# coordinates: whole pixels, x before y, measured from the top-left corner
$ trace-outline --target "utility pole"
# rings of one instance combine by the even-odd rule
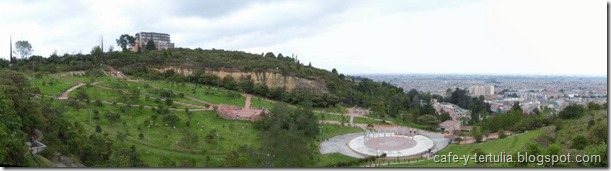
[[[12,64],[13,62],[13,57],[12,42],[12,35],[10,35],[10,50],[9,63]]]
[[[103,36],[100,36],[101,40],[100,45],[101,52],[98,57],[99,59],[100,57],[100,63],[104,63],[104,47],[103,40]]]

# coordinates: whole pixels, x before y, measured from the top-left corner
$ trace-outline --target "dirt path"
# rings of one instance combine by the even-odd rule
[[[242,94],[242,97],[243,95],[246,99],[245,100],[245,104],[244,108],[246,109],[250,109],[251,107],[251,101],[252,95],[248,94]]]
[[[107,65],[110,70],[110,75],[114,77],[121,78],[126,78],[127,80],[127,77],[122,73],[116,70],[112,67]]]
[[[59,97],[56,99],[60,99],[63,100],[68,99],[70,93],[76,89],[80,87],[85,85],[84,83],[81,83],[77,84],[78,85],[72,87],[67,90]]]

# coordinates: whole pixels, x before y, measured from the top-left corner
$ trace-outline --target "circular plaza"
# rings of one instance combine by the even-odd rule
[[[378,156],[385,153],[387,157],[409,157],[418,156],[428,152],[435,146],[435,143],[428,137],[421,135],[407,135],[399,134],[394,132],[376,133],[364,132],[363,135],[355,137],[348,142],[349,148],[359,154],[366,156]]]

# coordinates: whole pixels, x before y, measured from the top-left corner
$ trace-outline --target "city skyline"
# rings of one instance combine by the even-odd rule
[[[1,58],[8,59],[9,35],[14,41],[27,40],[33,45],[33,54],[47,57],[56,49],[60,55],[64,53],[81,53],[86,54],[104,38],[106,46],[113,45],[115,50],[120,49],[114,41],[122,34],[133,34],[143,31],[161,32],[171,34],[175,47],[236,50],[259,54],[267,52],[281,53],[285,56],[296,55],[302,63],[329,70],[335,68],[341,73],[352,74],[472,74],[495,75],[540,75],[607,76],[606,41],[606,1],[496,1],[475,0],[471,1],[401,1],[389,3],[377,3],[366,1],[254,1],[212,1],[146,2],[97,1],[35,2],[11,1],[0,3],[7,8],[0,14],[9,17],[0,19],[1,38],[8,41],[0,41]],[[158,9],[153,13],[145,9]]]

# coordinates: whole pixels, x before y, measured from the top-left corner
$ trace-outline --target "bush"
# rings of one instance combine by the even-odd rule
[[[588,142],[584,135],[579,135],[574,138],[573,137],[571,148],[574,148],[579,150],[583,150],[588,144]]]
[[[578,118],[582,116],[585,111],[585,108],[582,106],[578,104],[573,104],[564,108],[559,114],[560,118],[565,119]]]
[[[503,129],[499,129],[497,133],[498,133],[499,139],[502,139],[506,137],[505,132],[505,130]]]
[[[591,128],[591,129],[588,133],[589,138],[590,142],[594,143],[598,143],[605,142],[608,138],[608,126],[606,122],[598,122],[598,124],[597,124]]]
[[[471,152],[475,154],[476,153],[479,155],[485,155],[486,154],[483,150],[478,147],[479,148],[476,148]]]
[[[590,102],[587,104],[588,110],[599,110],[603,107],[602,106],[593,102]]]

